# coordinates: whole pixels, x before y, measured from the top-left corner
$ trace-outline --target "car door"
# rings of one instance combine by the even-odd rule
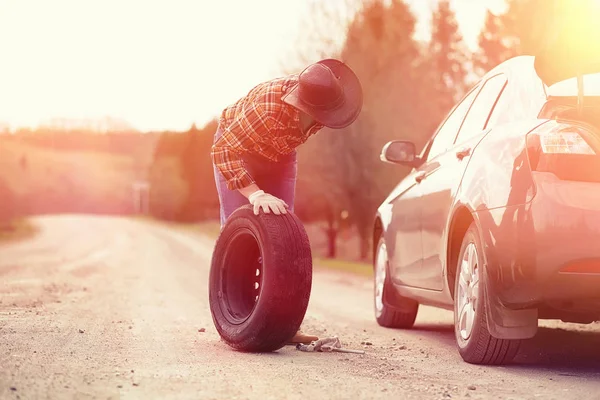
[[[413,171],[403,179],[394,191],[395,197],[391,202],[391,219],[386,239],[388,244],[390,273],[391,278],[396,284],[409,285],[411,281],[411,275],[420,271],[422,263],[422,254],[420,206],[421,190],[415,179],[417,171]]]
[[[422,196],[422,178],[426,176],[427,169],[434,169],[436,155],[444,152],[453,144],[460,125],[477,92],[475,87],[452,112],[448,118],[442,123],[420,156],[431,160],[425,165],[426,169],[420,168],[415,169],[402,181],[400,190],[397,197],[392,201],[392,220],[390,225],[393,229],[390,233],[393,245],[390,256],[391,275],[394,283],[406,286],[422,287],[423,281],[422,275],[423,271]]]
[[[419,168],[421,217],[422,249],[423,256],[418,285],[426,289],[442,290],[444,285],[443,274],[443,267],[446,257],[447,229],[450,210],[473,148],[486,132],[486,126],[490,115],[507,82],[505,74],[498,74],[488,79],[472,90],[456,108],[441,128],[441,133],[453,139],[444,145],[432,148],[426,158],[426,162]]]

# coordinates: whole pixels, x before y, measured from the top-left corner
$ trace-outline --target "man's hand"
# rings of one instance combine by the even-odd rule
[[[250,202],[254,208],[254,214],[258,215],[261,207],[265,213],[270,213],[271,209],[276,215],[286,214],[288,206],[284,201],[276,197],[261,190],[258,190],[250,195],[248,198]]]

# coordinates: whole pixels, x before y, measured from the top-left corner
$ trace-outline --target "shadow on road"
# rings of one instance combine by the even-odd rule
[[[510,370],[517,371],[525,369],[546,369],[564,376],[582,376],[600,378],[600,328],[596,331],[579,331],[556,328],[540,327],[536,336],[523,342],[519,352],[512,364],[502,367]],[[444,324],[419,324],[412,329],[416,334],[424,338],[430,339],[448,346],[449,350],[454,351],[456,344],[452,325]]]
[[[542,367],[557,370],[577,376],[577,373],[596,373],[600,378],[600,331],[593,332],[589,331],[574,331],[556,328],[539,328],[537,336],[524,342],[514,363],[521,367]]]
[[[420,324],[415,324],[411,331],[418,332],[419,336],[439,342],[452,347],[454,351],[455,341],[453,326],[454,325],[450,325],[442,323],[422,323]]]

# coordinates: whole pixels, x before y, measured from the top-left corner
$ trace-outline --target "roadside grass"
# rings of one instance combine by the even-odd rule
[[[27,219],[16,219],[0,227],[0,245],[28,239],[35,236],[38,232],[38,227],[29,220]]]
[[[313,264],[318,268],[322,268],[330,270],[334,270],[357,275],[368,277],[373,277],[373,270],[371,265],[365,262],[359,262],[340,259],[316,258]]]

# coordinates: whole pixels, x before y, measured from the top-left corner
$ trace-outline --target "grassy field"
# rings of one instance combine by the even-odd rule
[[[61,151],[37,147],[13,141],[0,141],[0,173],[10,182],[12,187],[19,192],[24,192],[32,188],[47,187],[56,181],[72,178],[77,181],[93,181],[93,188],[100,190],[109,190],[119,186],[129,188],[132,179],[133,167],[130,157],[99,153]],[[24,156],[26,161],[26,168],[22,168],[20,161]]]
[[[345,260],[337,258],[336,259],[322,258],[318,258],[314,260],[317,268],[321,267],[327,269],[340,271],[363,276],[369,277],[373,277],[373,269],[371,264],[364,262],[360,262]]]
[[[33,146],[11,139],[0,137],[0,184],[5,188],[4,197],[0,202],[2,217],[13,221],[0,229],[0,241],[7,242],[29,237],[36,233],[36,227],[29,221],[18,216],[41,214],[47,212],[66,212],[83,210],[87,207],[91,209],[100,209],[110,203],[109,209],[118,209],[131,205],[131,183],[133,179],[133,163],[127,157],[93,153],[60,151]]]
[[[54,202],[58,205],[68,206],[72,200],[77,205],[111,208],[128,207],[132,201],[131,186],[134,179],[134,166],[130,157],[99,153],[73,152],[61,151],[37,147],[10,140],[0,138],[0,177],[8,186],[21,202],[28,202],[33,210],[44,208],[44,202]]]

